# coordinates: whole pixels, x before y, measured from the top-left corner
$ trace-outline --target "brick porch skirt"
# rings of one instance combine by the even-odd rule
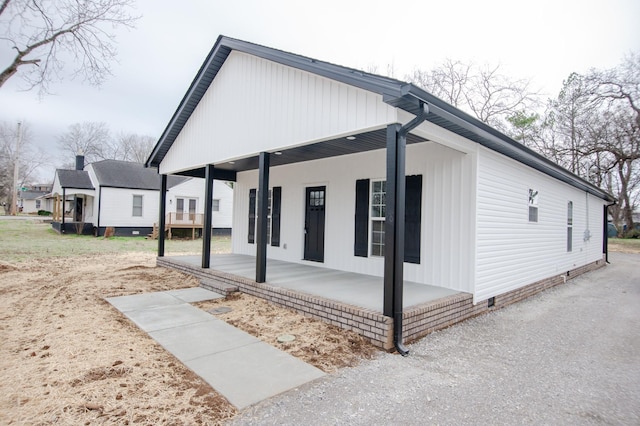
[[[271,286],[265,283],[258,283],[247,278],[210,269],[206,269],[158,256],[156,265],[184,272],[200,279],[202,287],[218,292],[238,291],[265,299],[275,304],[293,309],[305,315],[362,335],[374,345],[386,350],[393,350],[393,319],[375,311],[287,289]],[[473,305],[473,295],[466,293],[461,293],[423,304],[405,308],[403,315],[403,334],[405,343],[414,341],[434,331],[445,328],[470,318],[517,302],[587,272],[605,266],[606,262],[602,259],[569,271],[565,274],[550,277],[495,297],[493,306],[489,307],[487,301]]]

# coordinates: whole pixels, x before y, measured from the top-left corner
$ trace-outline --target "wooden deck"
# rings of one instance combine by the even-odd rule
[[[199,235],[203,228],[204,218],[204,214],[190,213],[180,213],[172,212],[167,214],[165,220],[165,234],[167,239],[172,239],[174,229],[191,229],[191,238],[192,240],[196,238],[196,230],[200,230]],[[148,237],[154,239],[158,239],[158,224],[154,222],[153,231]]]

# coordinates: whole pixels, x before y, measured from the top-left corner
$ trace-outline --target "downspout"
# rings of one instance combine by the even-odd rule
[[[403,337],[402,333],[403,323],[403,297],[404,277],[402,271],[399,278],[394,280],[393,297],[394,340],[394,345],[399,354],[403,356],[408,356],[409,352],[407,348],[403,345]],[[406,146],[406,137],[409,132],[426,120],[429,113],[429,108],[427,104],[421,101],[420,106],[421,112],[413,119],[398,130],[397,137],[399,140],[399,145]],[[404,240],[401,248],[396,248],[396,263],[403,268],[404,258]],[[400,185],[404,187],[405,183],[404,168],[401,176],[399,176]],[[402,235],[404,235],[404,214],[401,219],[402,227]],[[404,203],[401,209],[404,211]],[[403,204],[405,199],[402,200]]]
[[[608,257],[608,208],[612,206],[617,204],[615,200],[613,202],[604,206],[604,213],[603,222],[604,222],[603,226],[604,230],[603,243],[603,251],[605,255],[605,263],[610,264]]]

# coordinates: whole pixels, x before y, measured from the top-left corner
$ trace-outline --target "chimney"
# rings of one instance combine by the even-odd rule
[[[84,156],[82,155],[76,155],[76,165],[75,169],[78,170],[83,170],[84,168]]]

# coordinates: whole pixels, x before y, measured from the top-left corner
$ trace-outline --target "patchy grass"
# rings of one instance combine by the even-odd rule
[[[629,253],[640,253],[640,239],[634,239],[612,238],[608,238],[608,247],[610,251],[622,252]]]
[[[109,238],[70,234],[58,234],[49,224],[36,220],[0,220],[0,258],[9,262],[22,262],[38,258],[69,257],[97,254],[112,254],[133,252],[152,253],[157,252],[157,240],[152,240],[141,237],[113,237]],[[165,241],[165,254],[196,254],[202,252],[202,239],[190,240],[181,240],[175,239]],[[214,237],[212,239],[212,253],[230,252],[231,237]]]

